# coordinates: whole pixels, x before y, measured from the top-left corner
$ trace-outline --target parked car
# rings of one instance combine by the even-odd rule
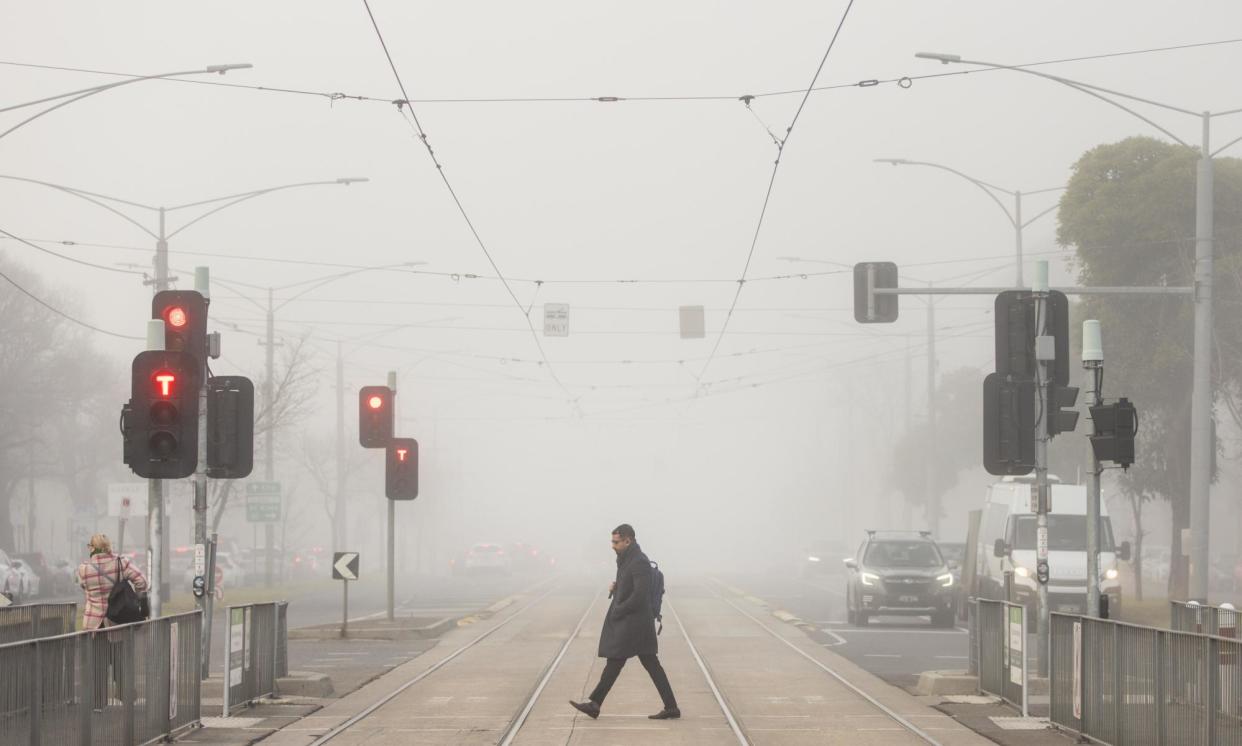
[[[32,569],[39,578],[41,591],[45,594],[55,594],[58,589],[55,585],[52,571],[41,552],[27,552],[13,555],[13,559],[22,560]]]
[[[20,576],[19,594],[25,601],[39,596],[42,584],[39,575],[29,563],[24,560],[13,558],[11,562],[12,566]]]
[[[870,617],[880,615],[929,616],[934,627],[952,627],[955,619],[955,598],[954,577],[935,543],[927,532],[889,531],[869,530],[855,557],[844,560],[850,572],[846,590],[847,621],[858,626],[867,626]]]
[[[22,593],[21,576],[7,553],[0,549],[0,592],[14,604],[21,603],[22,599]]]

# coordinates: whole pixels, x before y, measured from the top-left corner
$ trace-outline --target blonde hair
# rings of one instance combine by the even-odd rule
[[[112,545],[110,540],[105,534],[97,533],[92,536],[88,543],[92,550],[108,553],[112,553]]]

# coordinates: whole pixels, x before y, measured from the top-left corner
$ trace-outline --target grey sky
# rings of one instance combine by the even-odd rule
[[[797,94],[755,99],[752,115],[739,100],[416,104],[416,111],[469,214],[506,276],[549,282],[512,284],[538,326],[543,302],[571,303],[571,337],[542,341],[557,374],[580,400],[588,422],[543,424],[571,412],[544,368],[524,320],[497,281],[372,272],[328,285],[281,309],[277,324],[286,338],[312,327],[326,371],[334,340],[374,334],[378,323],[426,324],[377,337],[384,346],[349,346],[349,388],[402,371],[402,410],[419,421],[454,421],[461,468],[491,457],[503,474],[471,476],[485,492],[551,472],[553,459],[593,450],[593,489],[642,491],[653,472],[680,486],[713,472],[701,488],[744,494],[775,487],[809,500],[823,486],[849,440],[857,463],[885,464],[892,435],[847,433],[846,400],[900,425],[906,334],[923,334],[921,303],[903,300],[903,320],[895,326],[862,328],[852,322],[849,274],[749,283],[715,362],[696,383],[746,258],[776,149],[759,119],[780,135],[801,99]],[[208,263],[219,280],[278,287],[330,274],[334,268],[258,261],[262,257],[367,265],[423,260],[427,273],[492,274],[411,129],[391,104],[154,81],[120,89],[58,111],[0,141],[0,173],[46,180],[153,204],[173,204],[290,182],[366,175],[370,184],[293,190],[221,212],[171,241],[171,259],[187,288],[192,266]],[[901,157],[939,162],[1008,188],[1032,190],[1065,184],[1071,163],[1090,146],[1152,131],[1122,112],[1055,84],[1012,72],[983,73],[812,94],[788,147],[751,268],[751,278],[836,269],[777,260],[794,255],[837,263],[887,258],[932,281],[993,271],[972,281],[995,285],[1011,278],[1012,231],[996,207],[967,183],[933,170],[873,165],[873,157]],[[421,3],[374,0],[372,6],[412,98],[745,95],[807,86],[845,2]],[[361,2],[167,3],[9,3],[0,26],[0,60],[146,74],[218,63],[251,62],[255,68],[207,80],[396,99],[400,95]],[[1242,27],[1242,6],[1228,2],[1111,2],[858,1],[819,84],[925,75],[951,70],[912,55],[924,49],[1019,63],[1234,38]],[[1040,69],[1197,110],[1241,107],[1242,44],[1055,65]],[[39,187],[0,181],[0,228],[24,237],[141,248],[52,247],[95,262],[150,264],[152,239],[90,204]],[[2,250],[56,284],[55,301],[107,329],[141,335],[150,297],[136,277],[85,269],[0,240]],[[940,369],[991,365],[989,298],[944,301]],[[0,65],[4,105],[104,82],[103,76]],[[216,284],[211,315],[254,333],[262,329],[260,308]],[[225,331],[226,368],[257,374],[263,353],[254,336]],[[676,337],[676,306],[706,304],[709,339],[683,342]],[[1028,230],[1028,252],[1054,250],[1051,215]],[[1194,142],[1200,125],[1190,116],[1156,114],[1161,123]],[[664,402],[781,378],[781,383],[681,404]],[[1240,117],[1217,123],[1217,143],[1242,135]],[[100,338],[100,346],[126,359],[137,345]],[[329,379],[325,381],[320,428],[330,428]],[[1055,203],[1053,195],[1030,198],[1028,215]],[[883,365],[832,367],[876,354]],[[661,280],[634,285],[554,280]],[[917,402],[923,362],[915,360]],[[861,391],[843,394],[847,375]]]

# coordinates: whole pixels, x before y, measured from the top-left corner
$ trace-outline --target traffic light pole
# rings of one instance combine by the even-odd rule
[[[392,621],[395,617],[394,601],[395,579],[395,501],[390,499],[387,501],[387,571],[386,604],[387,618]],[[394,392],[393,405],[395,409],[395,393],[397,389],[397,375],[395,371],[389,371],[387,383],[389,388]],[[392,414],[395,420],[395,410]]]
[[[1089,438],[1087,446],[1089,461],[1089,469],[1087,477],[1087,504],[1086,508],[1087,538],[1087,615],[1093,617],[1100,617],[1100,579],[1099,574],[1101,477],[1102,467]],[[1083,360],[1083,366],[1091,377],[1091,385],[1088,391],[1088,406],[1093,407],[1102,404],[1103,360]],[[1093,417],[1091,435],[1097,435],[1099,430]]]
[[[1046,261],[1039,261],[1036,267],[1036,276],[1033,289],[1035,300],[1037,378],[1036,382],[1037,400],[1035,465],[1037,506],[1036,517],[1036,564],[1038,605],[1037,638],[1037,658],[1039,675],[1047,676],[1048,666],[1050,614],[1047,585],[1050,577],[1048,561],[1048,514],[1050,507],[1050,490],[1048,482],[1048,444],[1049,438],[1048,421],[1050,406],[1048,383],[1051,377],[1049,365],[1055,358],[1055,348],[1052,337],[1048,335],[1048,269]]]
[[[197,464],[192,480],[194,499],[193,507],[195,544],[206,546],[208,542],[207,529],[207,391],[206,350],[200,350],[199,354],[204,363],[200,375],[200,382],[198,414],[198,444]],[[195,600],[198,607],[203,613],[203,626],[201,656],[201,678],[206,679],[209,674],[209,668],[215,577],[215,549],[208,552],[206,592]],[[210,297],[209,269],[205,267],[195,267],[195,288],[209,303]]]
[[[152,618],[159,618],[162,614],[162,601],[165,595],[163,566],[164,522],[164,506],[162,480],[151,478],[148,482],[148,506],[146,526],[147,536],[147,566],[149,577],[148,601]],[[165,345],[165,326],[162,319],[151,319],[147,325],[147,350],[156,351],[164,350]]]
[[[926,300],[927,310],[927,398],[928,440],[925,456],[924,472],[926,496],[926,523],[934,538],[939,538],[938,530],[941,511],[940,495],[936,482],[936,471],[937,463],[935,455],[937,449],[936,418],[936,376],[937,362],[935,344],[935,310],[934,299],[930,297]]]
[[[273,289],[268,287],[268,308],[266,316],[266,375],[264,385],[265,406],[267,410],[267,430],[265,438],[265,480],[272,483],[275,479],[274,468],[275,411],[274,406],[274,351],[275,347]],[[264,569],[265,587],[272,587],[274,528],[273,523],[268,521],[264,523]],[[288,506],[282,506],[286,511]]]

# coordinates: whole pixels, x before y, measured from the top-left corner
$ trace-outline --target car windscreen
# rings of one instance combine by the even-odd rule
[[[1048,514],[1048,547],[1050,551],[1086,551],[1086,519],[1085,515],[1061,514]],[[1035,515],[1018,515],[1011,527],[1010,542],[1014,549],[1036,550],[1036,532],[1037,524]],[[1109,517],[1101,517],[1101,534],[1100,551],[1109,552],[1114,551],[1114,542]]]
[[[864,564],[869,567],[882,568],[934,568],[943,566],[944,562],[935,545],[924,541],[876,541],[868,546],[864,559]]]

